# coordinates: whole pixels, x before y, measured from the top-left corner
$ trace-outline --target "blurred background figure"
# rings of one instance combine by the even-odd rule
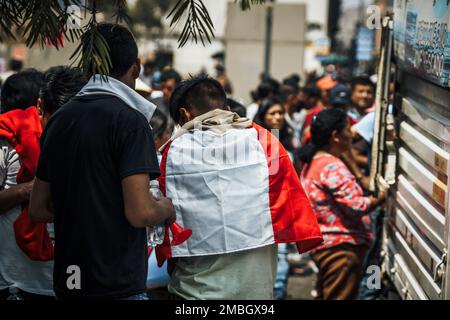
[[[247,112],[246,107],[237,101],[231,98],[227,98],[227,102],[230,109],[230,111],[237,113],[239,116],[244,118],[247,117]]]
[[[278,138],[283,146],[290,155],[292,160],[292,153],[294,149],[294,145],[293,141],[294,137],[292,129],[288,126],[284,119],[285,111],[283,107],[282,103],[278,98],[274,97],[270,97],[263,100],[255,117],[254,120],[255,123],[270,131],[273,130],[279,130],[277,131],[272,131],[272,134],[279,134]]]
[[[330,90],[329,95],[329,106],[332,108],[340,109],[346,112],[350,109],[351,105],[351,92],[349,88],[345,85],[343,84],[338,84]]]
[[[216,74],[215,80],[216,79],[222,85],[227,95],[227,96],[231,96],[233,93],[233,88],[230,80],[226,74],[226,70],[224,66],[220,64],[219,64],[215,66]]]
[[[302,133],[302,144],[306,144],[309,139],[310,135],[309,130],[311,124],[315,116],[320,113],[323,109],[322,97],[322,93],[320,89],[314,86],[306,86],[300,90],[299,95],[298,102],[301,109],[301,116],[305,119],[303,124]]]
[[[173,92],[177,86],[181,83],[182,79],[181,75],[177,71],[173,69],[167,69],[162,72],[160,80],[160,87],[159,89],[162,95],[156,98],[150,99],[150,102],[154,103],[161,112],[168,118],[168,122],[169,130],[172,130],[174,126],[173,118],[170,118],[169,106],[169,102]]]
[[[280,91],[280,95],[283,105],[285,112],[285,120],[287,124],[293,132],[293,145],[294,149],[300,146],[301,136],[302,129],[305,121],[305,114],[301,112],[301,106],[299,102],[299,97],[300,87],[295,83],[290,84],[292,85],[285,84],[281,86]]]
[[[153,80],[154,76],[157,71],[155,61],[151,60],[147,60],[149,61],[146,61],[141,69],[141,72],[139,78],[141,80],[147,85],[150,87],[154,86],[153,85]]]
[[[9,70],[1,74],[0,75],[0,88],[4,82],[5,82],[7,78],[16,73],[22,70],[23,66],[23,61],[18,59],[12,58],[9,62]]]
[[[348,114],[353,118],[355,123],[359,121],[362,117],[373,111],[374,97],[375,88],[372,82],[369,77],[365,76],[358,76],[352,79],[351,86],[351,109]]]
[[[270,83],[266,82],[261,82],[255,90],[251,92],[253,103],[248,106],[247,107],[247,117],[250,119],[254,119],[258,111],[259,106],[262,101],[263,100],[267,98],[271,97],[275,95],[275,91],[273,87]]]

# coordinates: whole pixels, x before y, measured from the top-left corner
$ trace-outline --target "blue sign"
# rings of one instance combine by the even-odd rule
[[[450,10],[450,0],[395,0],[394,7],[394,53],[401,68],[403,68],[423,78],[445,87],[450,87],[450,32],[449,28]]]

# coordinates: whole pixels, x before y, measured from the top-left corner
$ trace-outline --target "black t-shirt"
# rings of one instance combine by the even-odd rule
[[[50,183],[54,214],[55,242],[54,287],[57,296],[64,298],[90,297],[95,298],[120,298],[146,292],[147,254],[146,230],[132,227],[125,216],[121,180],[130,175],[147,172],[152,180],[160,174],[151,130],[145,117],[116,97],[104,95],[91,95],[76,98],[57,111],[51,118],[41,138],[41,152],[36,177]],[[80,273],[81,289],[75,288],[77,272],[70,266],[78,266]]]

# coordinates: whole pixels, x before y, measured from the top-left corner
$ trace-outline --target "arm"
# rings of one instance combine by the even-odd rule
[[[168,225],[175,221],[175,211],[170,200],[166,198],[157,200],[149,193],[149,178],[148,174],[135,174],[122,179],[122,184],[124,203],[125,214],[127,219],[133,227],[140,228],[148,226],[153,226],[158,224],[164,222]]]
[[[30,182],[24,183],[12,187],[8,189],[0,190],[0,215],[19,205],[24,202],[28,201],[30,199],[30,195],[34,180]]]
[[[50,184],[41,180],[36,177],[34,185],[31,194],[29,212],[30,217],[33,222],[38,223],[48,223],[53,222],[53,211],[51,199]]]
[[[364,197],[361,187],[357,183],[353,175],[343,163],[331,163],[321,175],[321,179],[322,183],[333,197],[334,201],[336,201],[346,214],[353,215],[355,214],[364,215],[368,214],[377,205],[384,200],[383,196],[376,198],[371,196],[367,197]]]

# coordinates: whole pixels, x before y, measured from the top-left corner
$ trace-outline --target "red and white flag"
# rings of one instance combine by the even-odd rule
[[[160,186],[164,194],[171,199],[175,207],[177,223],[183,227],[192,230],[192,235],[188,240],[176,246],[167,245],[172,237],[169,233],[166,244],[156,249],[159,262],[170,257],[188,257],[230,253],[256,248],[276,243],[296,243],[299,253],[309,251],[323,241],[317,220],[288,155],[278,140],[270,132],[255,124],[246,128],[226,130],[223,134],[207,130],[196,130],[179,136],[167,145],[164,151],[161,166]]]

